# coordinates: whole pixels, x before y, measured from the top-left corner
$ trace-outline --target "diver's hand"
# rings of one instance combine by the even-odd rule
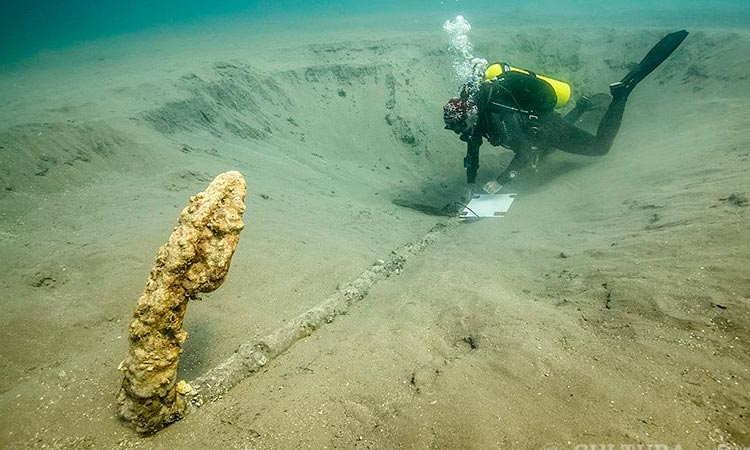
[[[492,180],[488,182],[483,186],[484,193],[485,192],[489,194],[495,194],[501,190],[503,186],[502,184],[495,180]]]

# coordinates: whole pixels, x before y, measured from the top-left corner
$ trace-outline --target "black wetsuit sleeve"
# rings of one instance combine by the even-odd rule
[[[479,150],[482,143],[482,139],[481,135],[470,135],[467,140],[467,153],[464,159],[464,166],[466,170],[467,178],[467,183],[475,183],[479,165]]]
[[[514,152],[514,156],[506,169],[496,180],[499,184],[507,184],[518,172],[526,167],[535,163],[538,157],[538,151],[532,142],[528,134],[530,131],[522,123],[522,119],[520,113],[509,113],[502,115],[502,125],[498,124],[498,128],[502,127],[505,131],[503,146],[510,149]]]
[[[504,185],[508,183],[511,179],[515,177],[519,171],[523,169],[530,164],[529,158],[526,158],[527,153],[520,153],[516,152],[514,157],[509,164],[505,170],[501,175],[496,178],[496,180],[499,184]]]

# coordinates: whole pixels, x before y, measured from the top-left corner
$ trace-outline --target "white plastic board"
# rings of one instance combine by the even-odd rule
[[[502,217],[507,213],[516,197],[515,193],[509,194],[475,195],[460,214],[460,218],[468,220],[481,218],[498,217]]]

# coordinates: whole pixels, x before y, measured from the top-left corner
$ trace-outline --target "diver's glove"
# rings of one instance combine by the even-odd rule
[[[501,190],[503,186],[502,184],[495,180],[492,180],[484,184],[483,189],[487,194],[495,194]]]
[[[518,176],[518,172],[514,170],[510,170],[500,175],[499,177],[484,184],[483,187],[485,193],[493,195],[497,193],[506,185],[512,181]]]

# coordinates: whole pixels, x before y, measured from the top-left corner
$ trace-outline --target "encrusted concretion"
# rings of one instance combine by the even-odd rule
[[[187,207],[182,211],[178,224],[165,245],[160,248],[144,292],[138,302],[129,330],[130,347],[127,357],[118,367],[125,375],[118,398],[120,416],[134,426],[139,432],[152,433],[181,418],[186,411],[185,395],[191,391],[186,383],[177,383],[176,379],[182,343],[187,339],[187,333],[182,327],[188,300],[199,294],[214,291],[223,283],[243,227],[242,217],[245,207],[246,184],[240,172],[225,172],[216,177],[206,190],[192,197]]]

